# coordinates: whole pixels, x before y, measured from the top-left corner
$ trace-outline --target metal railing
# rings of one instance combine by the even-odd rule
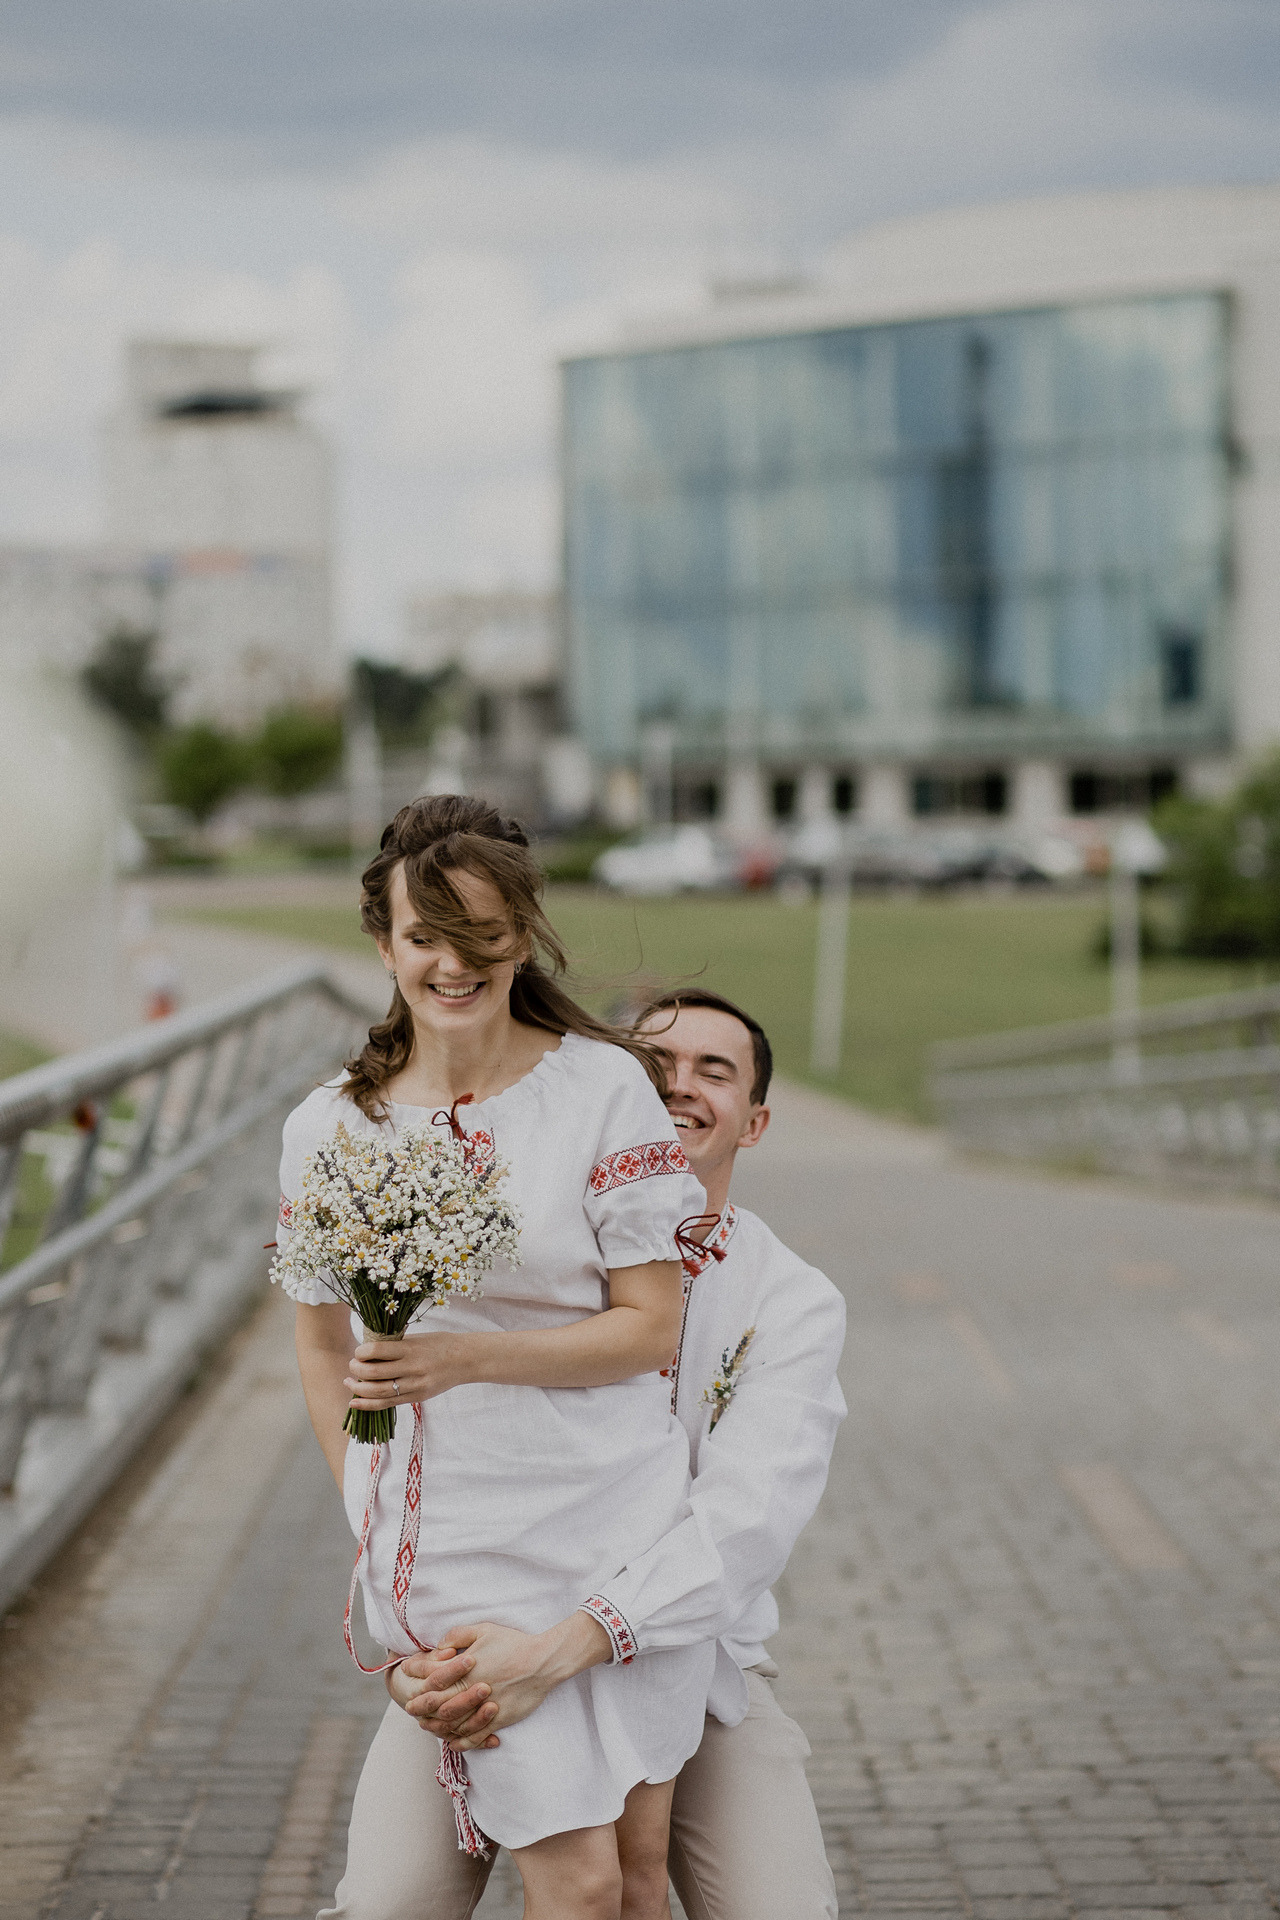
[[[202,1356],[231,1327],[266,1276],[264,1242],[273,1239],[281,1121],[288,1110],[336,1069],[376,1014],[314,966],[297,968],[104,1045],[0,1082],[0,1606],[34,1575],[172,1403]]]
[[[1152,1008],[1124,1019],[1102,1018],[937,1045],[931,1051],[930,1087],[935,1104],[951,1136],[969,1148],[1002,1155],[1280,1195],[1280,985]]]

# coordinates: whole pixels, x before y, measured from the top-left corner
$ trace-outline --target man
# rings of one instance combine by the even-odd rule
[[[803,1765],[808,1742],[775,1702],[769,1682],[777,1673],[763,1646],[779,1625],[771,1588],[820,1498],[844,1403],[835,1375],[844,1334],[844,1303],[831,1282],[788,1250],[758,1218],[728,1202],[737,1152],[758,1145],[769,1123],[770,1044],[757,1021],[714,993],[690,990],[656,1000],[640,1023],[666,1056],[670,1086],[667,1103],[717,1224],[686,1259],[686,1307],[680,1347],[671,1369],[673,1407],[688,1430],[694,1479],[688,1518],[562,1622],[538,1636],[487,1623],[451,1631],[448,1646],[402,1663],[389,1677],[389,1690],[407,1714],[391,1714],[377,1738],[396,1747],[379,1768],[382,1799],[352,1824],[364,1851],[351,1882],[376,1891],[374,1904],[348,1905],[341,1885],[331,1915],[356,1920],[464,1920],[478,1903],[489,1868],[457,1851],[450,1804],[434,1781],[435,1743],[421,1741],[414,1721],[463,1747],[499,1740],[502,1729],[530,1713],[557,1683],[596,1664],[710,1638],[718,1641],[717,1662],[702,1745],[679,1775],[672,1811],[669,1872],[691,1920],[836,1920],[836,1895]]]

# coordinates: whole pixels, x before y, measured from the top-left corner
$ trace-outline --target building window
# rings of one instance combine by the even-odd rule
[[[1188,630],[1171,628],[1161,634],[1162,693],[1165,707],[1173,707],[1194,704],[1201,696],[1201,643],[1198,635]]]
[[[833,811],[838,815],[847,816],[853,813],[857,807],[858,791],[857,776],[848,772],[835,775],[831,787],[831,803]]]
[[[773,817],[778,820],[783,821],[792,819],[796,813],[798,796],[798,781],[793,777],[787,776],[774,779],[771,788],[771,802]]]
[[[1008,778],[1002,770],[991,769],[981,772],[954,774],[922,771],[912,779],[912,807],[917,816],[931,816],[945,814],[978,814],[992,816],[1005,814],[1008,804]]]
[[[640,347],[571,358],[564,369],[565,575],[570,693],[585,744],[605,766],[629,757],[643,723],[639,699],[698,716],[708,740],[737,727],[747,686],[768,754],[806,768],[855,749],[864,765],[893,759],[903,738],[924,738],[940,766],[989,753],[1009,765],[1045,752],[1044,721],[1053,713],[1054,750],[1086,767],[1117,754],[1213,749],[1210,704],[1229,593],[1228,300],[1216,292],[1152,295],[739,337],[704,337],[701,327],[656,355]],[[1126,502],[1122,541],[1094,507],[1116,497]]]
[[[688,814],[694,820],[704,820],[716,818],[720,810],[720,787],[715,781],[704,781],[693,784],[688,792]]]
[[[1070,808],[1074,814],[1089,814],[1113,810],[1145,810],[1178,790],[1179,782],[1177,769],[1170,766],[1158,766],[1145,769],[1127,771],[1080,769],[1072,772],[1069,782]]]

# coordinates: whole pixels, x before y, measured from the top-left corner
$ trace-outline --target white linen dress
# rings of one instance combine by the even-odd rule
[[[449,1627],[486,1620],[538,1632],[566,1616],[689,1514],[687,1436],[671,1412],[669,1383],[656,1372],[608,1386],[576,1390],[467,1384],[427,1401],[419,1545],[405,1616],[418,1642],[435,1644]],[[666,1111],[639,1063],[621,1048],[569,1034],[528,1075],[498,1096],[457,1109],[468,1135],[486,1134],[510,1171],[505,1191],[520,1211],[522,1265],[497,1261],[478,1299],[448,1300],[415,1319],[411,1330],[518,1331],[564,1326],[608,1306],[607,1270],[677,1257],[675,1227],[706,1205]],[[467,1754],[470,1815],[488,1836],[512,1849],[555,1833],[616,1820],[632,1785],[671,1779],[699,1745],[715,1660],[714,1640],[593,1669],[558,1687],[533,1715],[502,1732],[500,1748]],[[361,1576],[369,1631],[395,1654],[413,1652],[391,1605],[412,1432],[412,1411],[403,1406],[383,1464]],[[306,1157],[344,1122],[350,1131],[377,1131],[337,1083],[318,1089],[287,1118],[284,1133],[280,1243],[283,1248]],[[356,1537],[364,1519],[372,1449],[352,1442],[347,1449],[344,1498]],[[428,1109],[393,1105],[393,1129],[434,1119]],[[333,1298],[317,1285],[295,1296],[322,1305]]]

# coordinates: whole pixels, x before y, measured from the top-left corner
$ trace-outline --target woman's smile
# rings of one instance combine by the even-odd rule
[[[427,983],[429,991],[439,997],[456,1003],[476,997],[486,984],[482,979],[465,985],[448,986],[441,983]]]

